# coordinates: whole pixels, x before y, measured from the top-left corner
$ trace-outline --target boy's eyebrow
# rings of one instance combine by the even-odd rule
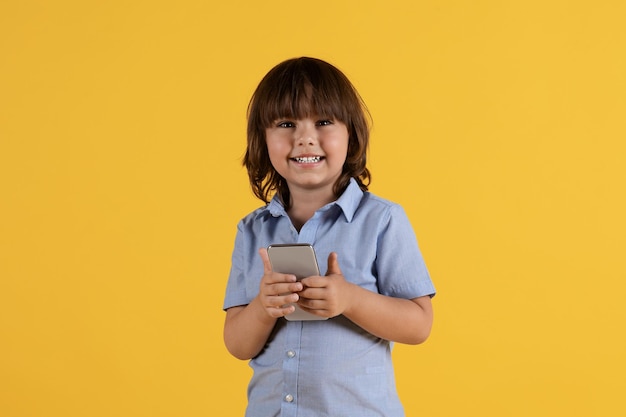
[[[274,123],[282,121],[291,121],[304,119],[309,118],[315,120],[333,120],[337,121],[340,120],[337,116],[331,115],[312,115],[308,116],[304,116],[302,117],[296,116],[280,116],[272,119],[270,123]]]

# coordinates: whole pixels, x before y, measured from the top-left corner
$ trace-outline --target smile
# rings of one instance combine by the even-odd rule
[[[300,157],[290,158],[293,160],[297,162],[302,164],[315,163],[319,162],[323,159],[322,158],[321,156],[310,156],[306,157]]]

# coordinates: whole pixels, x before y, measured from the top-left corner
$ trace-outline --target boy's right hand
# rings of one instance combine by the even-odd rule
[[[296,308],[292,305],[287,305],[297,302],[299,298],[298,292],[304,288],[301,283],[296,281],[295,275],[278,273],[273,271],[266,248],[261,248],[259,251],[264,267],[264,274],[260,283],[259,299],[264,309],[269,316],[273,318],[278,318],[293,313]]]

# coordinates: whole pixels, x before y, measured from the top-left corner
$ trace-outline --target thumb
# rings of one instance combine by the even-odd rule
[[[329,255],[328,259],[328,263],[327,276],[336,274],[340,275],[342,274],[339,265],[338,260],[338,256],[336,252],[331,252]]]
[[[260,248],[259,250],[259,254],[262,260],[264,268],[264,273],[268,274],[272,272],[272,268],[268,253],[266,248]]]

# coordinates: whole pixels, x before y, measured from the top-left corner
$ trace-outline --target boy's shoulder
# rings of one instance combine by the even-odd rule
[[[402,206],[398,203],[388,199],[380,196],[369,191],[363,192],[363,197],[361,203],[362,206],[368,206],[372,208],[376,208],[384,210],[394,209],[398,209],[402,210]]]
[[[245,215],[241,220],[241,222],[246,222],[253,221],[260,217],[270,214],[269,205],[270,204],[265,205],[257,208]]]
[[[353,218],[370,223],[372,222],[385,223],[389,222],[393,218],[406,217],[406,214],[401,205],[393,201],[375,194],[369,191],[365,191],[356,206],[351,206],[354,208],[344,207],[344,213],[350,222]]]
[[[264,223],[264,220],[267,220],[271,218],[276,218],[286,214],[285,210],[281,204],[274,200],[267,204],[257,208],[240,219],[239,225],[243,226],[250,225],[257,223]]]

